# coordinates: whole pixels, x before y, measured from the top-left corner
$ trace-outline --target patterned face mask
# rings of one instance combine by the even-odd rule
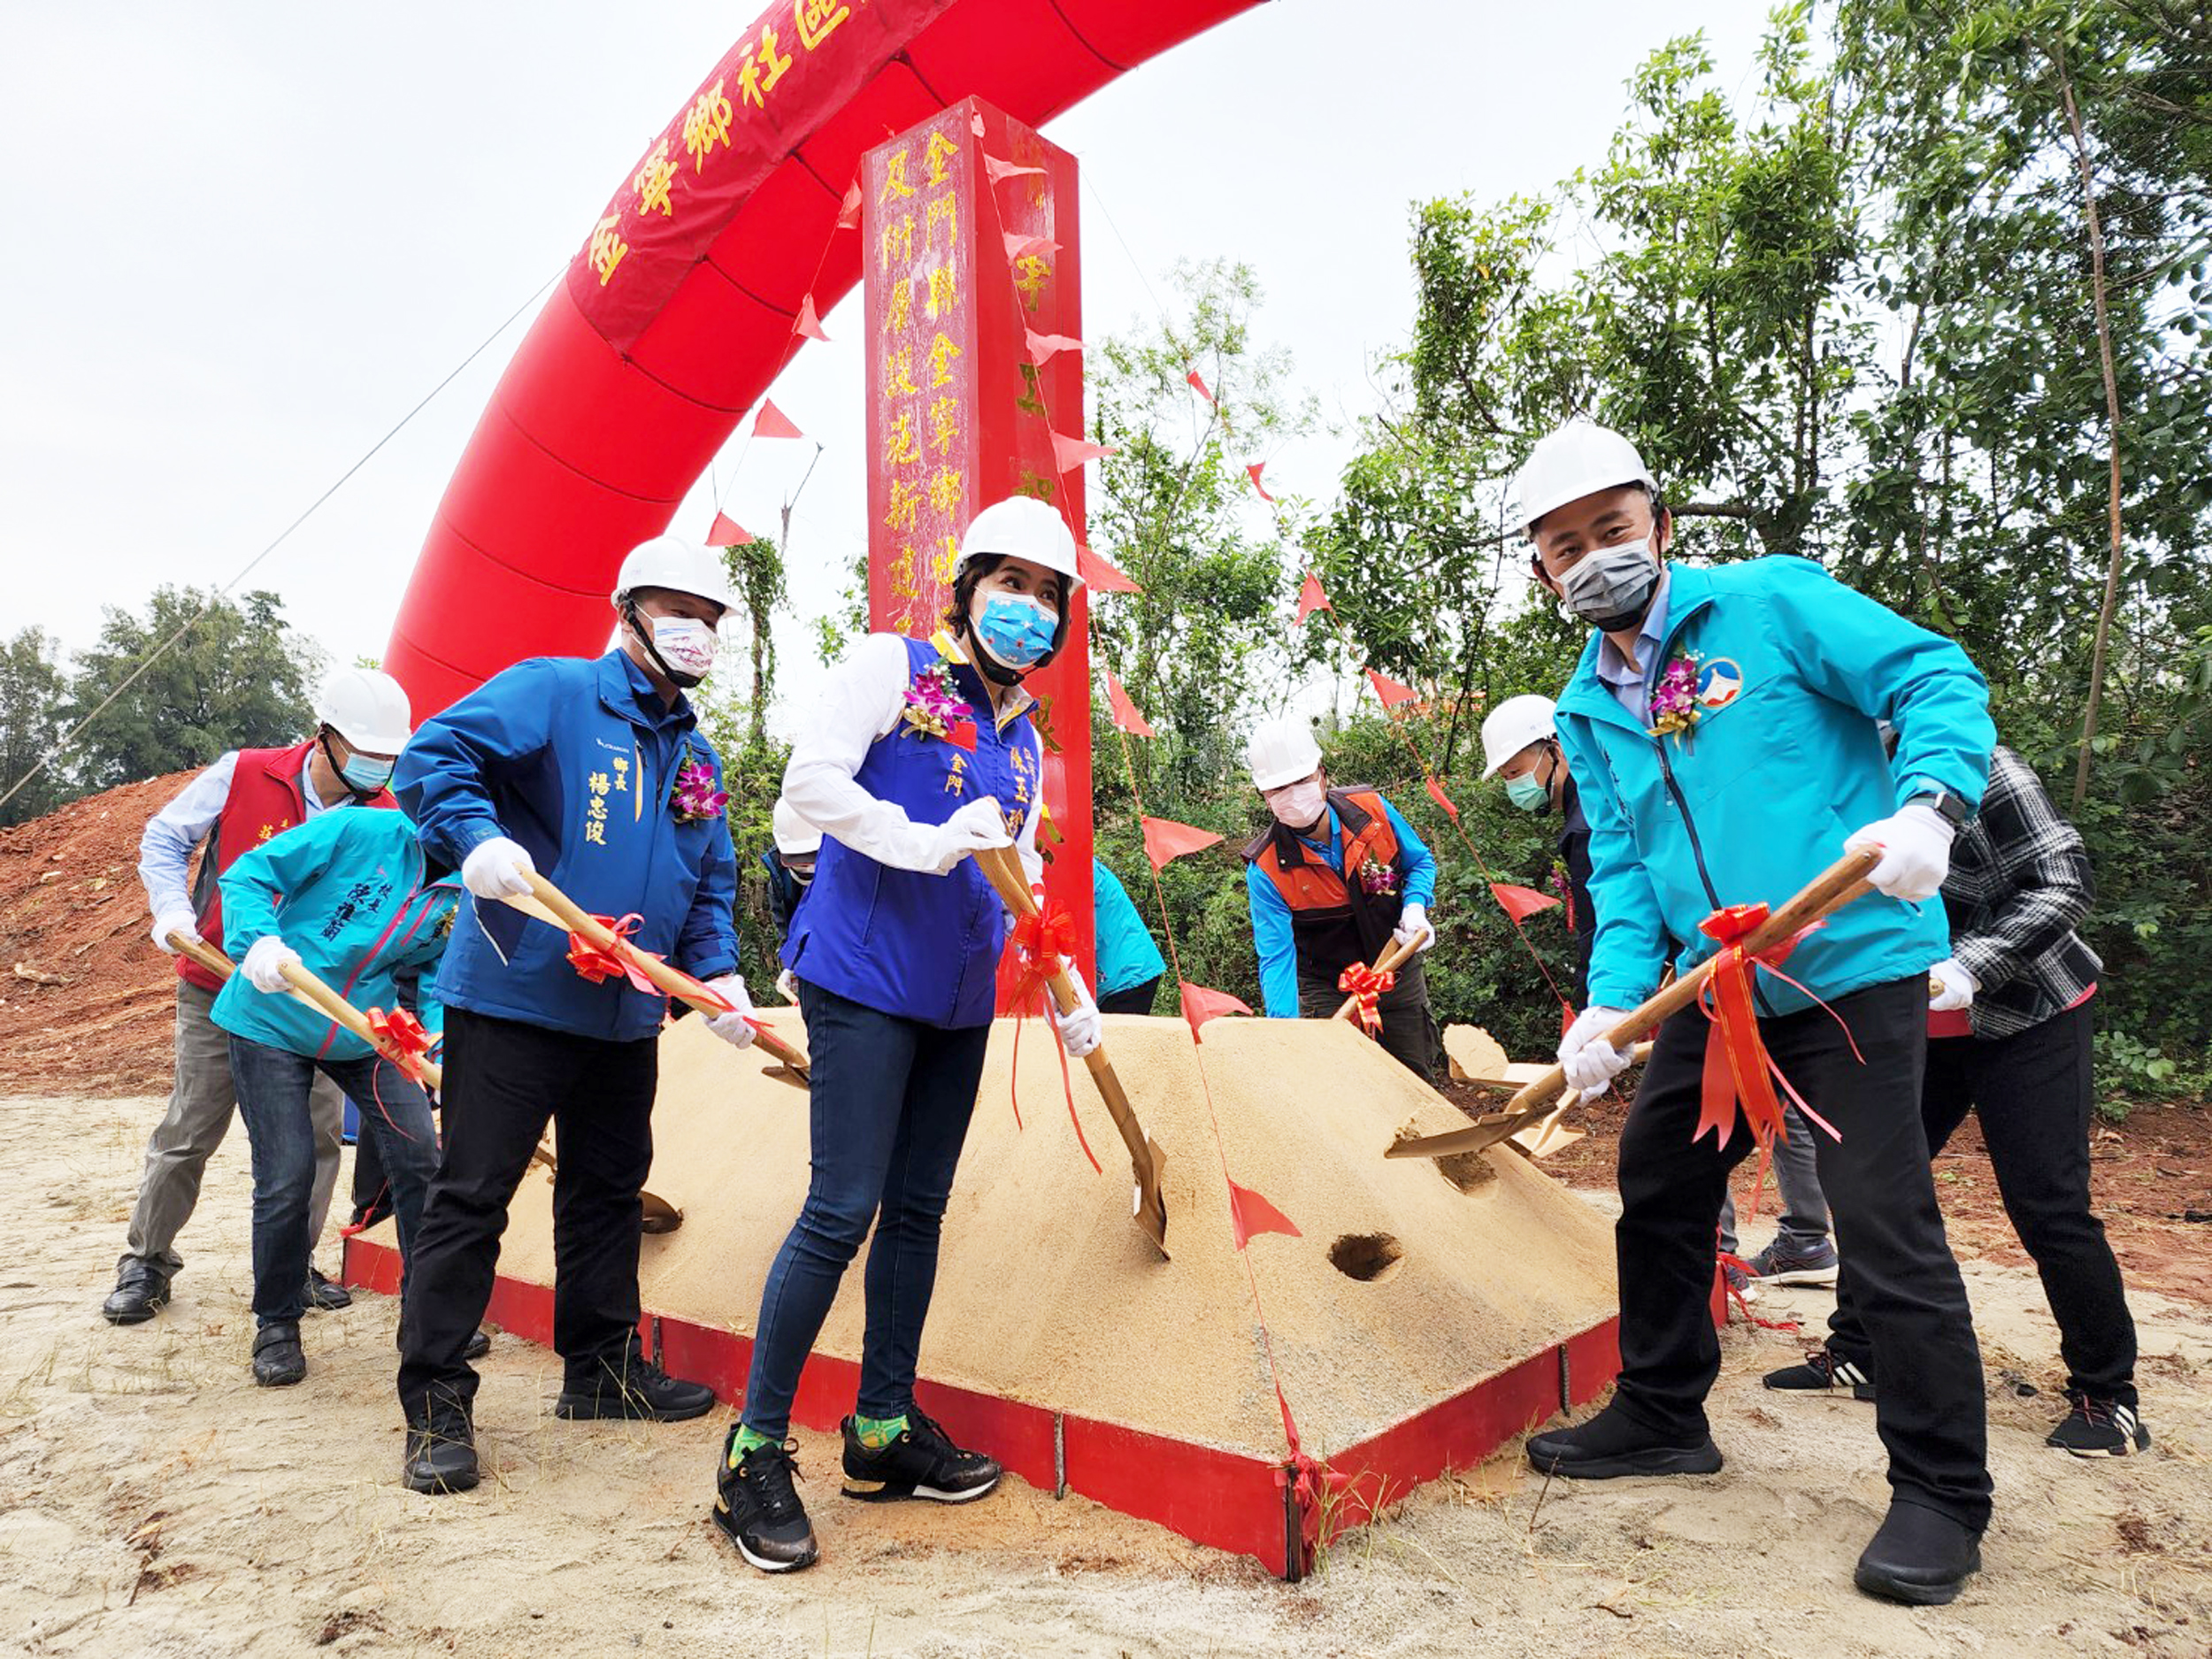
[[[1057,615],[1028,595],[994,593],[972,617],[976,636],[993,657],[1006,667],[1018,672],[1031,668],[1051,651],[1058,626]]]

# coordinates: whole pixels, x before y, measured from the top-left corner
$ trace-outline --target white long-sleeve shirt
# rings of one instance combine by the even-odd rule
[[[795,742],[784,779],[783,795],[804,818],[849,849],[893,868],[932,870],[936,826],[916,824],[899,805],[876,798],[856,782],[856,774],[874,743],[891,732],[900,721],[911,677],[910,657],[902,636],[877,633],[863,638],[826,681],[805,729]],[[1032,886],[1042,879],[1042,861],[1035,844],[1043,799],[1040,789],[1023,822],[1015,844]],[[1029,694],[1018,688],[997,718],[1002,726],[1031,706]],[[956,645],[941,634],[937,647],[951,661],[966,662]],[[1039,776],[1042,777],[1043,744],[1032,729]]]
[[[238,750],[225,753],[194,779],[149,822],[142,836],[138,872],[149,899],[150,913],[155,919],[171,912],[195,910],[189,890],[188,872],[190,857],[210,833],[228,799],[238,758]],[[311,818],[326,810],[311,780],[311,753],[301,770],[301,787],[307,818]]]

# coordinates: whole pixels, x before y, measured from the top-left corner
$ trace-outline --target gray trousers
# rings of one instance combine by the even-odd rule
[[[173,1275],[183,1264],[174,1248],[175,1238],[195,1210],[206,1163],[221,1143],[233,1119],[236,1099],[230,1071],[228,1035],[210,1018],[214,995],[180,978],[177,985],[174,1051],[174,1080],[166,1114],[150,1136],[141,1187],[129,1225],[127,1254]],[[315,1169],[309,1209],[310,1241],[322,1236],[336,1185],[342,1145],[343,1095],[334,1083],[319,1072],[308,1102],[315,1145]]]
[[[1800,1255],[1812,1252],[1826,1240],[1831,1231],[1830,1213],[1817,1172],[1814,1139],[1824,1133],[1808,1122],[1793,1103],[1784,1103],[1786,1137],[1778,1137],[1773,1148],[1772,1171],[1779,1207],[1777,1240]],[[1739,1254],[1732,1192],[1724,1202],[1720,1219],[1720,1248],[1731,1255]]]

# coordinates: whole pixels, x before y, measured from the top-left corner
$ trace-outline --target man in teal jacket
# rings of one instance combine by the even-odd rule
[[[1577,421],[1538,443],[1518,484],[1539,581],[1594,631],[1557,706],[1558,734],[1591,823],[1592,889],[1598,922],[1586,1007],[1559,1050],[1571,1084],[1594,1091],[1628,1064],[1603,1035],[1656,988],[1669,959],[1686,970],[1718,948],[1700,925],[1724,906],[1783,902],[1848,849],[1879,847],[1873,888],[1795,948],[1786,974],[1755,973],[1759,1035],[1781,1071],[1840,1138],[1816,1137],[1819,1171],[1865,1299],[1878,1352],[1911,1356],[1881,1375],[1877,1425],[1889,1454],[1893,1504],[1855,1574],[1867,1593],[1909,1602],[1949,1601],[1975,1568],[1990,1505],[1982,1384],[1969,1308],[1937,1208],[1917,1109],[1924,1057],[1928,969],[1950,953],[1940,887],[1954,831],[1979,801],[1994,741],[1983,680],[1959,649],[1835,582],[1814,562],[1783,556],[1699,570],[1664,562],[1672,525],[1641,457],[1619,434]],[[1620,1378],[1613,1403],[1590,1422],[1531,1440],[1531,1461],[1562,1476],[1703,1473],[1721,1467],[1702,1408],[1720,1357],[1709,1313],[1716,1211],[1752,1140],[1739,1124],[1724,1147],[1698,1133],[1710,1022],[1694,1007],[1664,1024],[1619,1145]],[[1878,726],[1886,720],[1899,733],[1893,772]]]
[[[424,1090],[391,1060],[291,993],[283,968],[300,964],[362,1010],[397,1009],[396,977],[434,968],[450,932],[461,887],[450,872],[434,872],[420,851],[414,826],[402,813],[349,805],[319,814],[238,857],[220,876],[227,946],[240,965],[214,1000],[210,1018],[229,1035],[230,1065],[251,1146],[253,1171],[254,1379],[266,1386],[296,1384],[307,1372],[298,1327],[305,1303],[314,1143],[308,1096],[318,1072],[327,1076],[359,1106],[363,1138],[379,1148],[391,1191],[403,1258],[409,1254],[437,1158],[436,1132]]]

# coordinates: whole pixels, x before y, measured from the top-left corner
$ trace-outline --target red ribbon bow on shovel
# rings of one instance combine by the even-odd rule
[[[1018,1075],[1018,1045],[1028,1011],[1037,998],[1043,995],[1048,1018],[1053,1006],[1048,989],[1051,976],[1075,950],[1075,932],[1072,918],[1064,905],[1054,904],[1048,910],[1025,913],[1016,918],[1011,937],[1018,967],[1012,1003],[1018,1011],[1013,1064],[1010,1069],[1010,1100],[1019,1128],[1021,1120],[1015,1078]],[[1059,1061],[1068,1111],[1080,1148],[1094,1171],[1102,1169],[1087,1141],[1073,1102],[1071,1083],[1065,1050],[1059,1050]]]
[[[1379,1033],[1381,1023],[1378,1004],[1379,995],[1394,988],[1395,972],[1390,970],[1376,971],[1363,962],[1356,962],[1340,972],[1338,988],[1356,1000],[1356,1017],[1363,1028],[1371,1035]]]
[[[412,1077],[419,1075],[416,1062],[427,1054],[433,1041],[428,1033],[413,1014],[401,1007],[388,1011],[372,1006],[365,1015],[380,1054]]]
[[[601,949],[579,933],[571,932],[568,959],[580,976],[595,984],[619,975],[635,988],[658,998],[666,995],[625,951]],[[630,937],[641,925],[641,915],[634,912],[618,918],[598,915],[593,918],[610,930],[618,942],[641,956],[651,955],[629,943]]]

